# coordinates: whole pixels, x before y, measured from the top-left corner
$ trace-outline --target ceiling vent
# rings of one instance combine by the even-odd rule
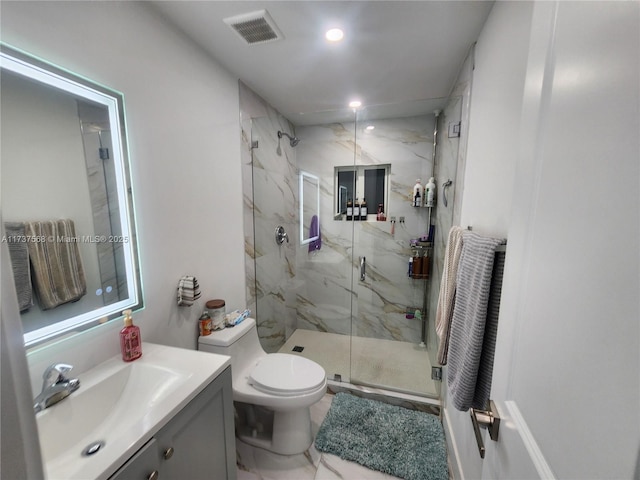
[[[250,45],[269,42],[284,38],[284,36],[266,10],[257,11],[226,18],[223,21],[227,24],[244,40]]]

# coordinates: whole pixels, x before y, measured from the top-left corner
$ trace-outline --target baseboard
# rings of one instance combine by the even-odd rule
[[[449,478],[452,480],[464,480],[464,473],[459,459],[460,459],[459,451],[457,445],[452,429],[450,427],[450,419],[446,409],[442,408],[443,416],[442,414],[444,431],[447,444],[447,449],[450,469],[449,474]]]

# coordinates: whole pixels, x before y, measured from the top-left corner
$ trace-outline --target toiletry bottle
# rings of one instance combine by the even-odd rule
[[[367,206],[366,200],[363,196],[363,200],[360,206],[360,218],[362,221],[366,221],[367,219],[367,213],[368,215]]]
[[[120,342],[123,360],[129,362],[141,357],[142,353],[140,331],[139,327],[133,325],[131,314],[132,310],[123,311],[125,327],[120,332]]]
[[[205,310],[199,319],[199,328],[200,336],[206,336],[210,335],[213,328],[212,325],[212,320],[207,310]]]
[[[423,187],[422,187],[420,178],[419,180],[418,178],[415,185],[413,189],[413,195],[412,204],[414,207],[418,207],[422,206]]]
[[[421,252],[418,250],[415,255],[413,259],[412,277],[415,278],[421,278],[423,271],[422,273],[423,265],[423,257],[421,256]]]
[[[413,275],[413,257],[409,257],[408,273],[408,277],[412,277]]]
[[[356,198],[353,209],[353,221],[360,220],[360,204],[357,198]]]
[[[432,207],[434,206],[435,198],[435,193],[436,187],[434,177],[430,177],[428,184],[426,186],[427,189],[426,194],[426,201],[425,206],[428,207]]]
[[[353,204],[351,199],[348,199],[347,204],[346,215],[346,219],[347,221],[351,221],[353,217]]]

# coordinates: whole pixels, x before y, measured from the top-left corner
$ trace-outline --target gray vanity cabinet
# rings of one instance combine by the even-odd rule
[[[236,480],[234,421],[230,366],[224,371],[172,419],[110,478],[110,480],[172,480],[199,479]]]

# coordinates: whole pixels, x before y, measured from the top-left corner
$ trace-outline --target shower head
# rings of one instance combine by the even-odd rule
[[[290,146],[293,147],[297,146],[300,140],[296,137],[291,137],[288,133],[280,131],[278,131],[277,134],[279,139],[280,139],[284,136],[285,136],[290,139],[289,140]]]

